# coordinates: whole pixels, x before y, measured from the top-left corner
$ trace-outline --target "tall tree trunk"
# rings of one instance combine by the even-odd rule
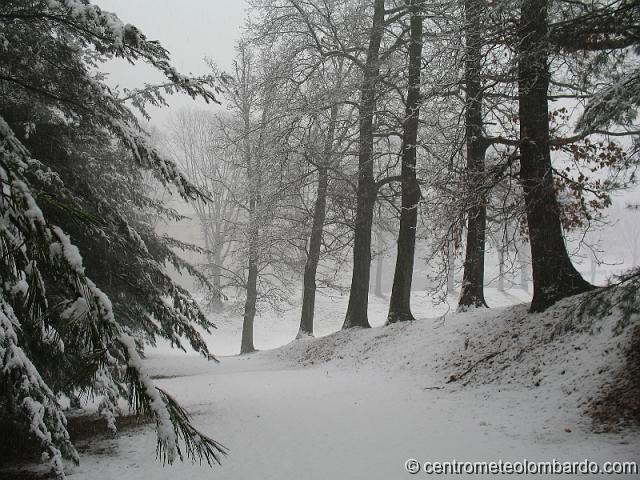
[[[377,244],[376,267],[376,271],[374,289],[374,295],[378,297],[383,297],[382,285],[382,281],[384,265],[384,259],[383,252],[384,244],[382,235],[382,231],[380,228],[377,233]]]
[[[221,288],[222,280],[221,276],[222,272],[221,267],[223,263],[222,254],[224,241],[223,234],[223,224],[224,220],[222,217],[221,206],[221,202],[220,198],[216,198],[213,217],[214,219],[214,236],[212,248],[214,253],[213,258],[213,262],[214,262],[212,271],[214,288],[216,289],[216,294],[214,298],[217,300],[216,305],[217,307],[221,307],[223,299],[227,300]]]
[[[384,0],[374,0],[373,24],[371,29],[362,86],[359,113],[359,143],[357,205],[355,224],[353,258],[353,269],[349,302],[342,329],[357,327],[370,327],[368,319],[368,299],[370,276],[371,250],[371,233],[373,218],[373,214],[377,193],[373,173],[373,121],[376,105],[376,87],[380,69],[379,62],[379,51],[384,29]]]
[[[405,116],[403,131],[401,176],[401,185],[402,193],[400,223],[397,244],[397,255],[387,323],[388,324],[400,321],[414,320],[410,305],[415,253],[417,219],[419,202],[421,196],[420,189],[416,176],[416,149],[419,121],[420,93],[420,80],[422,52],[422,40],[423,20],[419,0],[411,0],[409,62],[408,85]]]
[[[248,276],[246,288],[246,301],[245,301],[240,353],[245,354],[255,351],[254,342],[254,323],[256,311],[257,295],[257,286],[258,268],[256,255],[250,253],[248,272]]]
[[[543,311],[560,299],[592,289],[592,285],[585,281],[572,264],[565,245],[560,216],[559,206],[553,180],[549,142],[548,91],[550,76],[548,54],[548,0],[522,0],[519,33],[519,61],[518,65],[521,169],[520,177],[524,192],[531,248],[533,283],[533,299],[529,311],[536,312]]]
[[[479,307],[487,307],[483,290],[486,234],[486,208],[485,195],[480,190],[484,173],[486,144],[483,137],[482,125],[483,121],[482,114],[481,57],[481,14],[483,10],[483,0],[465,0],[465,30],[466,40],[465,77],[466,95],[465,118],[467,169],[468,182],[473,194],[472,205],[468,210],[467,237],[464,270],[458,309],[463,310]]]
[[[217,309],[221,308],[223,298],[226,299],[226,296],[223,294],[221,284],[221,269],[220,267],[222,262],[221,251],[221,243],[219,240],[215,246],[214,245],[213,266],[212,271],[213,281],[212,281],[215,291],[213,295],[213,306]],[[219,232],[216,237],[220,238]]]
[[[451,232],[447,241],[447,282],[446,286],[447,290],[447,294],[452,294],[455,289],[455,267],[456,269],[455,260],[455,251],[454,236]]]
[[[529,259],[526,254],[525,251],[526,246],[518,241],[517,245],[518,245],[517,255],[520,268],[520,286],[523,291],[528,292],[529,288]]]
[[[505,287],[505,247],[502,245],[498,245],[498,259],[499,269],[497,290],[504,293]]]
[[[244,129],[244,157],[247,175],[249,194],[248,254],[248,270],[246,286],[246,297],[245,301],[240,354],[255,352],[254,341],[254,324],[257,300],[257,287],[259,263],[259,256],[258,243],[260,231],[258,210],[261,202],[261,164],[260,153],[252,152],[251,143],[251,107],[247,93],[249,80],[249,66],[244,56],[244,49],[242,66],[243,70],[242,85],[243,89],[242,110]],[[265,125],[267,106],[263,106],[260,138],[257,146],[262,146],[262,135]]]
[[[207,270],[213,286],[213,291],[207,303],[207,308],[214,310],[220,306],[222,297],[220,288],[219,269],[216,262],[216,254],[217,246],[215,240],[211,239],[212,234],[209,220],[201,219],[201,229],[204,240],[204,247],[207,253],[206,254]],[[218,271],[218,275],[216,275],[216,271]]]
[[[304,285],[301,317],[298,338],[313,335],[315,301],[316,289],[316,276],[320,255],[323,231],[326,214],[326,205],[328,181],[328,173],[326,167],[320,167],[318,173],[317,197],[314,209],[313,225],[309,243],[309,250],[305,266],[303,283]]]
[[[250,222],[249,226],[248,273],[246,287],[246,298],[245,302],[240,354],[255,352],[254,341],[254,323],[256,311],[257,297],[258,263],[259,256],[258,249],[259,230],[257,210],[259,203],[258,171],[257,170],[249,174],[251,193],[249,205],[249,210]]]
[[[338,104],[331,105],[327,135],[324,142],[322,163],[318,169],[317,199],[314,208],[313,223],[309,243],[309,249],[304,271],[302,309],[298,338],[305,336],[313,336],[316,288],[316,275],[320,256],[326,211],[328,180],[328,168],[332,162],[333,148],[338,111]]]

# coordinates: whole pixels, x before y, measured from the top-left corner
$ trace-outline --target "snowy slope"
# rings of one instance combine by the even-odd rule
[[[527,392],[528,400],[536,404],[536,414],[545,420],[541,427],[548,430],[581,428],[586,431],[591,428],[591,418],[585,414],[618,372],[624,368],[632,332],[640,327],[640,318],[636,315],[621,329],[620,316],[616,314],[602,318],[577,314],[584,296],[564,300],[543,314],[528,314],[526,304],[454,314],[363,331],[338,332],[320,339],[304,339],[264,354],[295,365],[312,365],[344,371],[351,370],[396,378],[400,376],[426,378],[431,382],[423,387],[459,391],[484,385],[501,393],[513,391]]]
[[[255,346],[260,350],[272,349],[289,343],[295,338],[299,328],[300,314],[299,302],[294,302],[293,307],[281,312],[274,311],[267,308],[258,311],[255,322]],[[212,313],[211,317],[218,327],[211,335],[206,336],[209,347],[217,355],[234,355],[239,353],[242,322],[242,310],[219,313]],[[323,336],[339,331],[343,323],[349,296],[334,291],[320,290],[316,299],[315,332],[316,336]],[[412,301],[414,315],[421,320],[450,313],[456,309],[458,293],[448,296],[445,303],[424,291],[414,291]],[[519,289],[514,289],[504,292],[487,287],[485,294],[490,306],[495,307],[522,303],[530,301],[531,297],[529,293]],[[371,295],[369,303],[369,320],[371,325],[375,327],[384,325],[388,311],[388,298]],[[176,353],[166,346],[160,348],[163,353]]]
[[[176,396],[194,415],[195,423],[232,450],[221,468],[182,464],[166,467],[153,460],[156,439],[151,426],[141,426],[87,445],[80,467],[70,467],[71,478],[76,480],[220,479],[388,480],[410,478],[403,468],[407,458],[429,461],[463,460],[467,461],[534,460],[580,461],[587,458],[597,462],[640,460],[640,435],[636,432],[595,434],[585,411],[588,402],[622,363],[628,330],[613,332],[614,318],[585,320],[566,333],[564,326],[551,335],[575,300],[565,301],[545,314],[527,315],[525,304],[444,316],[445,309],[411,323],[330,334],[320,338],[298,340],[278,348],[242,357],[222,357],[219,365],[192,356],[155,353],[146,361],[161,386]],[[320,320],[334,314],[333,324],[338,328],[342,317],[334,302],[320,302]],[[272,344],[295,332],[294,316],[289,322],[280,320]],[[384,301],[373,299],[373,321],[379,325],[384,318]],[[432,301],[425,298],[416,300],[416,312],[428,312]],[[496,352],[500,353],[470,369],[476,362]],[[459,375],[469,370],[460,380],[448,383],[452,375]],[[494,305],[498,302],[496,292],[490,293]],[[627,330],[640,323],[635,317]],[[582,474],[579,478],[602,478]]]

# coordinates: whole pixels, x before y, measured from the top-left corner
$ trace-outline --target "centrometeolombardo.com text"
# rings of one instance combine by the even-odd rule
[[[579,461],[562,461],[555,459],[547,461],[533,461],[525,459],[518,461],[459,461],[454,459],[447,461],[427,461],[421,462],[415,459],[408,459],[405,463],[405,470],[411,474],[423,473],[429,475],[454,474],[460,475],[499,474],[543,475],[556,474],[596,474],[637,475],[640,469],[636,461],[608,461],[600,463],[587,459]]]

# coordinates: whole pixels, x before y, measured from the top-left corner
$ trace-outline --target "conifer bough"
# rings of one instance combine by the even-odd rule
[[[0,420],[17,423],[30,438],[36,441],[57,478],[64,478],[63,457],[78,463],[79,456],[70,439],[66,419],[59,402],[60,386],[49,384],[37,366],[33,354],[63,358],[72,354],[91,361],[83,367],[82,392],[100,398],[99,410],[110,428],[114,429],[118,397],[125,395],[136,413],[148,415],[155,421],[158,438],[158,456],[168,463],[184,457],[217,464],[227,449],[192,426],[186,413],[169,394],[155,386],[144,369],[131,333],[117,322],[110,300],[85,273],[81,253],[62,229],[51,223],[40,207],[37,183],[61,190],[65,188],[59,176],[35,159],[0,113],[0,327]],[[9,104],[36,105],[67,124],[85,125],[91,129],[107,131],[130,149],[136,161],[164,183],[175,186],[184,198],[206,198],[205,194],[192,185],[171,161],[164,158],[152,146],[128,104],[146,116],[146,105],[165,106],[164,93],[180,92],[215,103],[218,77],[191,78],[178,73],[170,63],[168,52],[157,42],[148,40],[136,27],[124,24],[115,14],[106,12],[86,0],[4,0],[0,6],[0,87]],[[117,57],[134,63],[142,60],[166,76],[168,83],[121,94],[105,85],[103,75],[95,71],[102,62]],[[67,344],[73,344],[73,354],[64,351]]]

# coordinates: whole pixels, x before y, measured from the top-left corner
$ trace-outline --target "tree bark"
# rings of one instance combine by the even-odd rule
[[[207,309],[212,310],[216,310],[221,306],[222,298],[220,287],[220,279],[215,274],[216,268],[215,249],[212,244],[214,243],[211,238],[210,226],[208,221],[204,220],[205,216],[201,216],[200,224],[202,234],[204,241],[204,247],[206,252],[206,268],[213,287],[213,290],[210,297],[207,302]]]
[[[577,272],[571,261],[565,245],[561,222],[559,205],[553,179],[549,141],[549,121],[547,97],[550,77],[548,54],[548,0],[522,0],[519,33],[519,61],[518,66],[521,170],[520,177],[524,193],[531,248],[533,284],[533,298],[530,308],[530,312],[542,312],[560,299],[595,288]]]
[[[518,243],[518,248],[517,255],[520,268],[520,286],[523,291],[528,292],[529,290],[529,260],[526,255],[524,251],[525,245],[519,242]]]
[[[257,282],[258,274],[257,253],[250,253],[248,269],[248,276],[246,288],[246,301],[245,301],[240,354],[250,353],[255,351],[254,342],[254,323],[256,311],[257,295]]]
[[[376,267],[376,271],[374,289],[374,295],[378,297],[383,297],[382,285],[382,281],[384,265],[384,259],[383,252],[384,244],[382,236],[382,231],[380,228],[377,233],[377,244]]]
[[[309,241],[309,248],[304,271],[301,320],[297,339],[306,336],[313,336],[314,330],[314,323],[317,269],[319,262],[326,215],[328,183],[329,182],[328,171],[333,161],[334,143],[339,111],[339,103],[333,103],[330,108],[327,132],[324,142],[321,162],[318,165],[318,179],[316,199],[314,210],[312,230]],[[339,90],[343,84],[342,62],[340,62],[335,88]]]
[[[455,253],[456,249],[454,243],[454,235],[450,233],[447,243],[447,283],[446,281],[447,294],[449,295],[453,293],[455,289],[455,279],[456,257]]]
[[[326,214],[326,203],[328,183],[328,173],[326,167],[320,167],[318,173],[317,197],[314,209],[314,213],[312,230],[309,243],[309,250],[305,266],[303,285],[304,285],[301,317],[298,338],[305,336],[313,336],[314,318],[316,287],[316,276],[320,255],[323,231]]]
[[[259,163],[257,160],[256,170],[252,169],[249,173],[250,192],[249,211],[249,218],[248,273],[246,287],[246,298],[245,302],[241,343],[241,354],[250,353],[255,351],[253,334],[257,300],[257,291],[258,269],[259,254],[258,250],[259,230],[257,210],[260,202],[259,170]]]
[[[222,247],[224,243],[222,228],[223,221],[221,214],[221,210],[220,201],[218,200],[215,207],[214,214],[214,245],[212,245],[213,253],[213,267],[212,271],[213,279],[213,285],[216,290],[214,295],[215,307],[220,308],[225,297],[222,291],[222,286],[221,276],[222,274],[221,267],[223,263],[222,256]]]
[[[257,287],[259,264],[259,256],[258,243],[260,231],[258,210],[261,200],[261,166],[260,153],[252,153],[251,142],[251,108],[247,91],[249,81],[248,66],[244,56],[244,49],[242,66],[243,70],[242,82],[243,82],[242,112],[244,127],[244,158],[247,171],[249,194],[248,254],[248,269],[240,354],[255,352],[254,341],[254,324],[257,300]],[[267,106],[263,106],[261,132],[258,146],[262,145],[262,135],[265,125]]]
[[[458,310],[488,306],[484,297],[484,274],[486,231],[486,198],[481,189],[485,166],[486,143],[483,136],[481,69],[481,26],[482,0],[465,0],[465,29],[466,41],[465,76],[466,96],[465,117],[467,168],[469,187],[473,195],[472,205],[468,210],[467,236],[463,278]]]
[[[303,283],[304,287],[303,291],[302,308],[298,338],[305,336],[313,336],[316,287],[316,276],[320,255],[324,225],[326,214],[326,208],[328,181],[328,172],[327,167],[329,163],[333,142],[337,112],[337,106],[332,106],[328,137],[325,143],[323,165],[318,170],[317,198],[314,208],[313,224],[309,242],[309,250],[305,266]]]
[[[497,286],[497,290],[501,292],[505,292],[505,247],[499,244],[498,249],[498,258],[499,270]]]
[[[384,0],[374,0],[373,24],[371,29],[362,86],[359,113],[359,143],[357,205],[355,224],[353,258],[353,268],[349,302],[343,328],[362,327],[366,328],[370,327],[368,319],[368,298],[370,277],[371,249],[371,233],[374,207],[377,195],[373,173],[373,120],[376,104],[376,87],[379,75],[379,51],[384,29]]]
[[[215,291],[213,292],[212,299],[212,306],[215,312],[222,308],[223,298],[226,298],[222,291],[221,273],[222,274],[220,266],[222,261],[221,256],[219,249],[216,249],[214,253],[213,260],[214,262],[212,270],[212,283]]]
[[[403,321],[414,320],[410,305],[415,253],[417,219],[419,202],[421,197],[420,189],[416,175],[416,148],[419,124],[420,93],[423,19],[419,0],[411,0],[408,90],[407,91],[405,118],[403,128],[402,159],[401,170],[401,206],[400,223],[397,244],[397,255],[392,289],[387,324]]]

